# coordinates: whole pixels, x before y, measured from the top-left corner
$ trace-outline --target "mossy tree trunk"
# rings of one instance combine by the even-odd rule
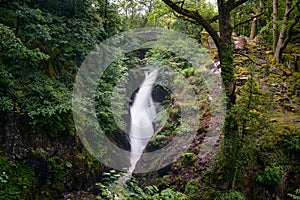
[[[191,21],[199,25],[203,26],[206,31],[207,31],[214,41],[217,47],[222,70],[222,76],[226,92],[228,108],[235,103],[234,84],[234,74],[233,57],[232,36],[231,38],[232,30],[230,18],[230,12],[239,6],[248,1],[249,0],[218,0],[218,15],[211,17],[203,16],[199,13],[197,9],[202,9],[197,7],[195,10],[186,9],[183,2],[175,2],[171,0],[163,0],[164,4],[165,3],[173,10],[184,17],[187,21]],[[219,29],[220,33],[218,34],[217,30],[210,24],[216,21],[219,21]]]
[[[223,178],[220,185],[230,188],[234,185],[234,179],[236,171],[236,159],[235,155],[237,151],[238,147],[236,142],[238,139],[237,128],[237,124],[234,118],[231,110],[235,102],[236,96],[235,92],[234,67],[233,58],[232,35],[232,29],[230,19],[230,9],[232,4],[227,3],[226,5],[222,0],[218,1],[219,19],[219,25],[221,42],[218,51],[222,70],[221,74],[225,88],[227,105],[227,113],[223,132],[225,137],[223,143],[223,152],[222,152],[225,157],[225,163],[223,163],[223,168],[221,171],[221,175]],[[219,176],[216,173],[215,176]]]
[[[220,39],[215,41],[215,42],[220,43],[217,45],[218,49],[218,53],[221,65],[221,74],[225,88],[225,90],[227,98],[227,105],[229,109],[235,102],[234,81],[234,71],[233,58],[232,35],[232,30],[230,18],[230,6],[232,5],[225,4],[223,0],[219,1],[218,0],[219,20]]]

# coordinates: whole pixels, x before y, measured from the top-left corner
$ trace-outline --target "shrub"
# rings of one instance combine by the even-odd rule
[[[167,188],[161,191],[155,186],[148,186],[141,188],[136,180],[133,176],[126,183],[122,183],[119,180],[120,177],[125,179],[125,173],[119,173],[114,170],[110,170],[112,171],[103,173],[103,183],[97,183],[97,186],[99,186],[101,191],[101,197],[106,199],[113,200],[119,199],[136,200],[136,199],[143,200],[170,200],[174,199],[179,200],[185,200],[187,199],[186,195],[180,192]]]
[[[257,179],[260,183],[270,187],[277,186],[280,184],[283,172],[283,167],[281,166],[271,165],[273,166],[267,166],[262,173],[258,175]]]
[[[288,196],[295,200],[300,200],[300,189],[297,189],[295,192],[295,194],[288,194]]]
[[[4,157],[0,157],[0,200],[15,200],[26,199],[30,196],[30,192],[35,186],[37,182],[34,175],[33,171],[21,164],[17,163],[13,163],[9,161],[5,158]]]
[[[232,199],[237,200],[246,200],[246,199],[242,193],[238,191],[232,190],[228,192],[223,194],[219,197],[218,196],[217,200],[234,200]]]

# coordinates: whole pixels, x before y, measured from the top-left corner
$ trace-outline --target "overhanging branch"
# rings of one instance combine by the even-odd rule
[[[259,63],[254,61],[251,57],[243,53],[237,52],[235,53],[233,54],[235,54],[243,56],[249,59],[249,61],[250,61],[255,64],[259,66],[263,65]]]
[[[219,19],[219,15],[215,15],[217,16],[213,16],[209,21],[210,24],[218,20]]]
[[[179,14],[187,17],[194,20],[200,25],[204,27],[204,28],[210,35],[214,41],[218,49],[220,48],[221,44],[221,40],[215,29],[211,26],[209,22],[205,20],[203,16],[196,11],[183,8],[183,6],[179,6],[179,5],[170,0],[161,0],[168,6]]]
[[[182,15],[177,14],[176,12],[171,12],[175,15],[174,16],[185,21],[187,21],[194,24],[199,25],[201,25],[195,20]]]
[[[296,4],[293,6],[291,8],[287,13],[287,16],[289,16],[292,11],[297,7],[299,12],[299,7],[300,1],[298,0]]]
[[[251,18],[237,24],[232,28],[235,29],[239,26],[252,21],[254,18],[257,18],[263,15],[264,14],[266,13],[261,13],[259,14],[251,17]]]
[[[236,1],[236,2],[232,4],[232,7],[231,5],[229,11],[230,11],[243,4],[247,2],[249,0],[240,0]]]

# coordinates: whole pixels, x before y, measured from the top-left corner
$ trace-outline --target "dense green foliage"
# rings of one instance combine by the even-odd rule
[[[29,195],[32,190],[35,186],[36,184],[36,180],[33,171],[28,168],[22,164],[17,164],[10,162],[5,158],[4,157],[0,157],[0,169],[1,173],[0,178],[0,199],[7,200],[27,199],[30,197]]]
[[[106,1],[97,1],[95,6],[91,6],[91,1],[68,2],[68,7],[60,1],[27,1],[23,3],[19,1],[1,1],[0,12],[0,85],[0,121],[2,137],[0,142],[11,141],[5,138],[6,133],[11,134],[17,134],[8,127],[10,123],[17,124],[16,130],[20,130],[22,141],[31,149],[30,143],[39,137],[45,137],[44,141],[62,137],[69,134],[76,139],[71,110],[71,94],[75,75],[86,55],[100,42],[105,38],[118,32],[118,16],[113,7],[109,5],[104,6]],[[34,160],[31,167],[35,168],[35,175],[40,177],[38,188],[33,192],[39,194],[40,198],[51,198],[51,195],[55,194],[54,189],[62,193],[64,189],[64,180],[68,175],[66,170],[73,166],[69,161],[64,161],[56,155],[43,151],[30,150],[29,158],[20,156],[23,159]],[[9,193],[16,193],[16,199],[23,198],[30,192],[35,185],[36,179],[30,179],[31,185],[25,185],[28,189],[21,190],[16,182],[8,182],[2,198],[8,198]],[[79,155],[85,165],[92,166],[91,162],[87,155]],[[37,169],[38,164],[45,162],[46,168]],[[21,179],[23,171],[18,166],[16,174],[20,173]],[[70,148],[78,148],[78,144],[73,144]],[[43,186],[39,184],[46,184],[49,186]],[[28,176],[34,176],[28,172]],[[6,152],[12,155],[13,152]],[[0,152],[5,151],[1,148]],[[41,153],[43,156],[37,155]],[[52,191],[48,191],[47,187]]]
[[[126,1],[86,0],[61,1],[57,0],[40,0],[14,1],[0,0],[0,199],[60,199],[74,191],[88,191],[90,199],[143,199],[148,200],[199,199],[300,199],[300,138],[299,113],[300,109],[299,36],[294,34],[284,52],[281,64],[274,64],[274,53],[270,51],[272,42],[272,0],[266,0],[262,6],[258,0],[250,0],[233,10],[230,17],[233,30],[238,35],[250,35],[253,15],[258,15],[257,37],[254,41],[246,37],[247,43],[244,49],[232,49],[231,45],[227,45],[222,67],[234,81],[234,103],[227,114],[227,124],[233,133],[221,133],[219,142],[210,158],[200,158],[201,144],[209,128],[208,123],[213,119],[207,86],[205,81],[196,67],[173,52],[156,49],[142,49],[130,52],[115,60],[106,70],[97,84],[96,99],[96,112],[99,124],[107,136],[120,147],[126,150],[130,149],[127,137],[120,128],[128,129],[129,112],[124,107],[124,101],[131,102],[130,98],[124,100],[124,95],[132,85],[129,78],[131,72],[141,73],[134,71],[140,66],[150,69],[157,67],[168,75],[167,66],[176,71],[192,84],[201,112],[198,119],[200,126],[193,142],[179,160],[159,171],[140,175],[135,173],[128,182],[118,181],[126,174],[106,168],[88,153],[81,143],[73,124],[71,100],[74,80],[79,67],[92,49],[102,41],[119,32],[133,28],[152,27],[162,27],[182,32],[201,42],[200,33],[205,29],[191,18],[183,15],[179,15],[161,1],[153,0]],[[150,141],[145,151],[154,151],[167,145],[176,134],[183,134],[190,131],[190,126],[178,133],[178,127],[181,123],[181,105],[176,103],[176,96],[163,83],[158,81],[154,88],[154,100],[159,110],[163,110],[155,121],[157,127],[161,128]],[[187,0],[177,3],[187,9],[201,8],[198,14],[212,20],[218,13],[213,5],[202,0],[198,1]],[[280,0],[279,5],[277,25],[279,30],[283,22],[285,2]],[[294,10],[290,13],[287,28],[297,19],[297,5],[293,0]],[[177,41],[173,41],[188,54],[190,48]],[[217,50],[213,48],[206,51],[212,58],[216,58]],[[177,87],[183,84],[181,78],[170,81]],[[210,25],[219,32],[218,21],[214,20]],[[104,156],[107,150],[100,147],[97,156]],[[299,32],[299,25],[296,25],[293,34]],[[111,101],[115,102],[112,109]]]
[[[293,198],[291,199],[298,200],[300,199],[299,193],[300,195],[300,189],[297,189],[295,192],[295,194],[289,194],[287,195]]]
[[[111,171],[103,174],[104,178],[103,179],[104,183],[99,183],[97,184],[100,188],[102,192],[100,197],[99,195],[99,199],[103,199],[102,198],[110,200],[121,199],[125,199],[132,200],[130,199],[139,200],[172,200],[170,199],[187,200],[186,196],[182,193],[171,190],[173,189],[168,188],[164,190],[160,191],[156,186],[147,186],[143,188],[140,187],[134,177],[130,180],[123,184],[127,184],[124,186],[118,179],[126,176],[126,173],[117,173],[113,169]]]
[[[252,22],[255,16],[257,20],[257,35],[262,36],[264,45],[272,45],[274,38],[272,37],[273,31],[273,0],[258,1],[254,0],[249,0],[244,4],[233,11],[232,20],[234,31],[237,35],[241,35],[250,36]],[[286,1],[278,1],[278,5],[277,24],[277,29],[280,31],[284,16],[285,11]],[[297,16],[297,9],[294,9],[290,14],[291,18],[288,23],[288,27],[293,23],[293,19]],[[293,41],[299,40],[299,37],[296,33],[293,37]],[[293,32],[299,32],[299,25],[294,28],[297,29]],[[298,1],[293,1],[294,6]]]

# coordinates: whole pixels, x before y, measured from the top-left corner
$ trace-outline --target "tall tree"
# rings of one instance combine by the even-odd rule
[[[235,103],[234,80],[233,52],[232,45],[232,36],[231,38],[232,30],[230,15],[231,11],[249,0],[218,0],[218,15],[208,18],[204,15],[200,14],[201,8],[197,8],[193,9],[184,7],[184,1],[179,2],[175,2],[171,0],[163,0],[168,6],[179,14],[187,18],[187,19],[204,27],[204,28],[210,35],[214,41],[217,47],[222,70],[222,76],[224,83],[226,92],[227,100],[227,104],[229,108]],[[219,19],[219,28],[220,34],[218,34],[217,30],[210,24],[215,21]]]
[[[277,43],[278,35],[277,23],[278,7],[278,0],[273,0],[273,51],[275,52],[276,47]]]
[[[237,124],[234,119],[231,109],[235,103],[235,90],[234,69],[233,58],[232,35],[231,16],[231,12],[236,8],[247,2],[249,0],[217,0],[218,8],[218,15],[211,18],[208,18],[201,13],[200,15],[201,7],[193,8],[195,9],[187,8],[184,4],[185,0],[178,3],[171,0],[163,0],[168,6],[179,14],[183,16],[188,20],[203,26],[213,39],[217,47],[222,70],[221,74],[225,88],[227,100],[227,107],[228,109],[225,121],[224,132],[224,136],[225,136],[223,144],[224,148],[224,155],[226,158],[226,162],[222,170],[223,183],[230,189],[234,184],[234,180],[236,169],[236,160],[235,155],[240,147],[237,144],[239,140],[237,128]],[[218,34],[218,30],[210,24],[218,20],[219,22],[219,30],[220,34]]]
[[[300,14],[299,15],[300,9],[300,0],[297,1],[295,5],[292,4],[292,0],[286,0],[286,6],[284,15],[278,40],[275,41],[277,41],[274,52],[274,55],[276,63],[280,63],[282,60],[282,56],[284,49],[285,49],[292,38],[293,36],[297,34],[294,30],[295,26],[299,24]],[[290,26],[289,24],[290,20],[292,11],[293,11],[296,7],[298,12],[298,13],[294,18],[294,20]],[[299,30],[298,33],[299,35]],[[273,0],[275,1],[277,0]]]
[[[257,32],[258,22],[260,15],[263,15],[264,11],[264,4],[263,0],[259,0],[259,8],[258,13],[256,12],[255,14],[251,14],[253,19],[252,20],[251,31],[250,35],[250,39],[254,39],[256,35]]]

